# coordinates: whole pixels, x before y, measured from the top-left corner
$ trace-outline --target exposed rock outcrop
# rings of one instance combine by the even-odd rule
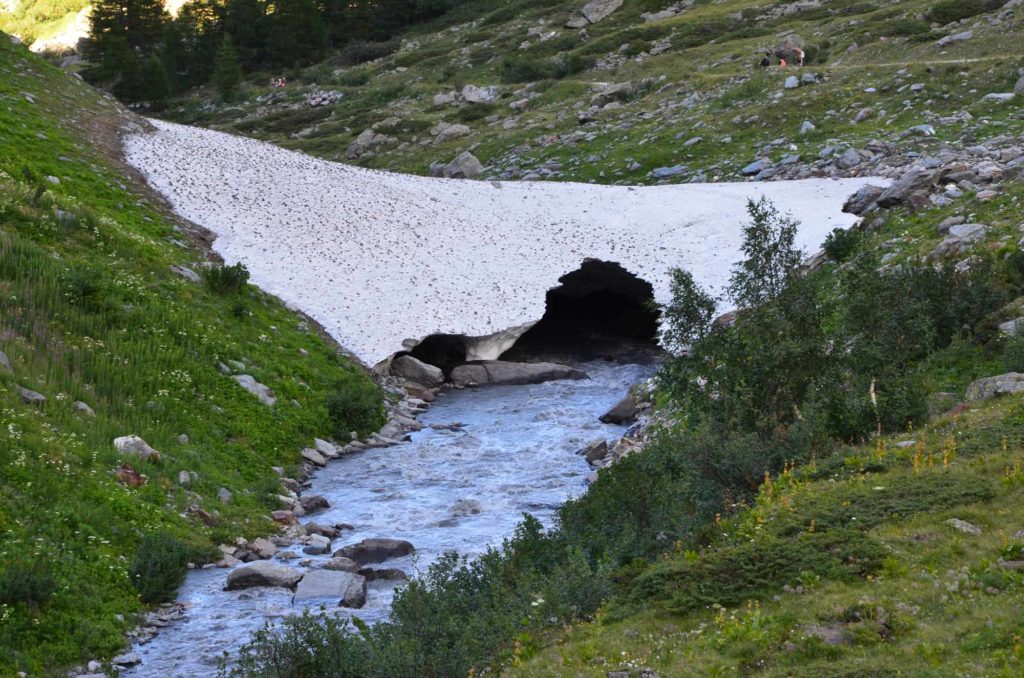
[[[383,562],[389,559],[406,556],[414,552],[415,548],[412,543],[404,540],[381,538],[370,538],[358,543],[346,546],[333,553],[334,558],[347,558],[361,565]]]
[[[521,363],[502,361],[481,361],[462,365],[453,369],[451,375],[451,383],[456,386],[517,385],[533,384],[562,379],[588,379],[587,374],[583,371],[569,366],[552,363]]]

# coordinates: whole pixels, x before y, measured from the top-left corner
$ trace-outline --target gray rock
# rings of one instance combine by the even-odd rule
[[[221,503],[226,504],[230,503],[232,498],[232,494],[227,488],[221,487],[218,491],[218,498]]]
[[[600,439],[592,442],[584,448],[577,452],[577,454],[584,457],[588,463],[592,464],[603,459],[608,456],[609,448],[606,440]]]
[[[0,351],[0,369],[7,371],[11,371],[12,367],[11,363],[7,355],[2,351]]]
[[[115,449],[122,454],[136,457],[144,461],[148,460],[159,461],[160,457],[160,453],[138,436],[134,435],[117,437],[113,442]]]
[[[598,419],[603,423],[617,425],[628,425],[635,422],[639,414],[640,410],[632,394],[628,394],[607,412]]]
[[[854,148],[848,148],[837,158],[835,162],[838,167],[842,169],[850,169],[860,164],[861,162],[861,156]]]
[[[126,653],[124,654],[118,655],[112,658],[111,663],[117,666],[122,667],[134,666],[140,664],[142,661],[140,657],[135,653]]]
[[[970,30],[943,37],[936,42],[937,47],[945,47],[953,43],[969,41],[973,36],[973,32]]]
[[[921,168],[914,168],[905,173],[884,190],[877,200],[878,206],[887,208],[898,205],[908,200],[911,195],[919,191],[928,191],[934,186],[938,176],[938,172]]]
[[[979,527],[969,522],[956,518],[952,518],[945,521],[945,524],[962,533],[974,535],[981,535],[982,531]]]
[[[228,576],[225,590],[231,591],[256,587],[269,587],[292,588],[303,578],[303,574],[296,569],[264,561],[243,566],[232,571]]]
[[[771,161],[765,158],[761,158],[751,163],[742,169],[741,173],[746,176],[754,176],[772,167]]]
[[[435,388],[441,386],[444,382],[444,374],[440,368],[423,362],[410,355],[405,355],[394,359],[391,364],[390,372],[394,376],[402,378],[428,388]]]
[[[451,382],[457,386],[514,385],[535,384],[550,381],[567,379],[576,380],[589,378],[586,373],[573,367],[551,363],[520,363],[501,361],[479,361],[458,366],[451,371]]]
[[[340,557],[348,558],[361,565],[382,562],[392,558],[403,557],[414,552],[415,548],[410,542],[403,540],[380,538],[370,538],[358,543],[346,546],[333,553],[334,558]]]
[[[1024,373],[1011,372],[1001,375],[980,379],[970,384],[966,393],[966,400],[971,401],[986,400],[1000,395],[1024,393]]]
[[[191,484],[191,476],[188,471],[183,470],[178,473],[177,480],[179,485],[183,486],[187,486]]]
[[[96,416],[94,410],[87,404],[81,401],[75,401],[73,404],[74,411],[84,416],[92,418]]]
[[[240,374],[232,377],[240,386],[254,395],[264,404],[268,406],[273,406],[276,402],[276,398],[270,388],[265,385],[258,382],[253,376],[245,374]]]
[[[201,278],[198,273],[186,266],[182,265],[172,265],[170,268],[175,274],[192,283],[201,283]]]
[[[1000,324],[998,329],[1003,333],[1013,336],[1024,333],[1024,317],[1020,317]]]
[[[330,550],[331,543],[330,539],[321,535],[309,535],[307,543],[303,549],[303,553],[310,555],[322,555]]]
[[[807,134],[816,130],[817,128],[815,124],[808,120],[805,120],[802,124],[800,130],[801,135]]]
[[[300,452],[302,458],[320,467],[326,466],[327,460],[316,450],[312,448],[305,448]]]
[[[936,131],[934,126],[927,124],[912,126],[904,133],[904,136],[921,136],[928,137],[935,136]]]
[[[462,98],[469,103],[491,103],[497,100],[499,96],[499,91],[497,87],[492,86],[484,87],[468,84],[463,87],[461,91]]]
[[[361,575],[345,571],[321,569],[317,569],[307,573],[297,585],[293,601],[296,602],[320,598],[330,598],[339,600],[341,606],[354,608],[360,608],[365,604],[366,594],[366,579]]]
[[[396,568],[361,568],[357,573],[363,576],[369,581],[381,580],[388,581],[403,581],[408,580],[408,576],[403,570]]]
[[[786,78],[783,85],[784,89],[795,89],[800,87],[800,80],[797,76],[793,75]]]
[[[1014,89],[1014,93],[1019,94],[1024,94],[1024,75],[1017,80]]]
[[[43,395],[30,389],[20,386],[15,386],[20,399],[24,404],[32,406],[40,407],[47,402],[47,398]]]
[[[359,564],[349,558],[336,556],[324,562],[321,566],[323,568],[321,569],[356,573],[359,568]]]
[[[590,0],[581,10],[582,16],[591,24],[595,24],[601,21],[620,8],[623,4],[624,0]]]
[[[467,151],[460,154],[448,164],[443,166],[441,173],[445,178],[456,179],[472,179],[479,175],[483,170],[483,166],[479,159],[471,153]]]
[[[330,507],[328,500],[324,497],[320,495],[308,495],[300,498],[299,503],[307,513],[313,513],[325,510]]]
[[[431,133],[435,138],[435,143],[440,144],[471,134],[472,130],[467,126],[463,124],[456,124],[440,123],[431,129]]]
[[[866,213],[876,202],[882,194],[884,189],[880,187],[872,185],[865,185],[847,200],[842,209],[844,213],[852,214],[860,216]]]
[[[329,539],[335,539],[340,533],[339,529],[329,526],[325,526],[315,522],[309,522],[304,525],[307,535],[318,535],[323,536]]]
[[[946,238],[937,245],[929,255],[934,260],[952,254],[959,254],[972,245],[982,240],[989,230],[987,226],[980,224],[958,224],[950,227]]]
[[[248,544],[248,549],[259,558],[265,560],[272,558],[278,551],[277,546],[269,540],[265,538],[257,538]]]
[[[678,165],[671,167],[662,167],[654,169],[650,174],[655,178],[660,179],[664,179],[686,173],[689,168],[684,165]]]
[[[985,95],[982,99],[982,101],[1001,103],[1009,102],[1013,100],[1016,96],[1014,92],[1010,92],[1006,93],[990,93]]]
[[[337,446],[330,442],[319,438],[314,438],[314,448],[326,458],[334,458],[340,455]]]
[[[874,109],[870,107],[866,107],[861,109],[860,109],[853,119],[852,121],[854,124],[858,124],[873,117],[874,117],[875,113]]]

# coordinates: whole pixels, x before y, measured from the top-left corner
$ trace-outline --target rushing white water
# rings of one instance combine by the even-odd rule
[[[527,511],[549,526],[556,508],[569,497],[583,492],[590,469],[576,451],[597,438],[613,439],[622,435],[623,428],[601,424],[597,419],[623,395],[627,386],[650,375],[652,367],[589,362],[581,366],[592,379],[448,392],[419,420],[426,425],[464,423],[462,432],[426,430],[414,434],[411,442],[393,448],[372,450],[347,457],[318,472],[308,493],[327,496],[332,508],[307,519],[323,524],[348,523],[355,527],[335,540],[331,550],[372,537],[406,538],[418,548],[414,556],[388,561],[378,567],[397,567],[411,573],[421,571],[447,549],[474,556],[508,536]],[[185,619],[162,630],[153,641],[133,649],[144,661],[126,676],[203,676],[215,673],[219,656],[238,649],[267,620],[300,612],[286,589],[253,589],[229,592],[222,591],[228,570],[209,569],[190,572],[178,599],[188,607]],[[370,583],[366,607],[354,613],[370,622],[386,618],[394,586],[384,581]],[[337,601],[315,601],[342,615],[354,612],[337,608]],[[302,552],[301,546],[283,551]]]

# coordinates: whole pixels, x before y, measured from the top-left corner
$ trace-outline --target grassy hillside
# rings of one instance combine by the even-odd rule
[[[682,2],[630,0],[604,21],[581,30],[563,26],[576,3],[536,0],[506,0],[500,3],[470,3],[392,43],[350,46],[345,52],[315,67],[287,73],[261,73],[252,77],[237,101],[223,104],[211,90],[202,90],[176,103],[164,114],[173,119],[241,133],[324,157],[423,174],[433,162],[448,162],[463,150],[472,150],[485,165],[484,177],[647,183],[741,178],[740,170],[760,156],[793,164],[789,172],[864,174],[907,161],[906,153],[967,145],[1021,128],[1015,106],[981,100],[986,93],[1012,91],[1024,60],[1017,45],[1024,32],[1024,9],[998,9],[999,2],[886,1],[833,0],[800,9],[796,3],[741,0]],[[759,69],[760,55],[795,35],[805,44],[808,65],[803,69]],[[467,86],[496,87],[495,100],[486,103],[444,102],[444,97]],[[847,148],[872,150],[878,161],[839,170],[832,161]],[[306,96],[325,89],[344,95],[334,104],[310,106]],[[467,126],[468,134],[441,141],[435,133],[439,123]],[[376,130],[359,156],[348,149],[367,129]],[[679,14],[648,22],[641,13],[680,7]],[[784,90],[785,78],[808,74],[818,81]],[[935,137],[906,136],[907,129],[924,124],[934,125]],[[271,89],[269,80],[287,75],[287,88]],[[971,39],[943,43],[941,39],[971,31]],[[625,83],[630,87],[600,97],[609,85]],[[655,169],[686,166],[668,175],[651,174]],[[800,132],[806,120],[815,129]]]
[[[165,533],[187,545],[189,561],[208,562],[218,543],[272,533],[270,494],[279,488],[274,465],[294,473],[301,449],[314,438],[367,425],[357,421],[330,421],[324,400],[340,384],[359,390],[374,388],[367,377],[303,319],[251,286],[221,293],[175,274],[172,265],[203,271],[207,256],[188,225],[178,223],[120,167],[117,132],[128,115],[112,101],[0,36],[0,230],[0,347],[11,367],[0,366],[0,615],[0,675],[54,673],[73,662],[115,654],[143,605],[127,573],[142,536]],[[220,362],[273,388],[278,403],[269,408],[221,372]],[[137,434],[161,453],[159,461],[141,461],[114,449],[114,438]],[[137,488],[114,476],[123,463],[145,477]],[[41,394],[46,402],[28,404],[21,388]]]

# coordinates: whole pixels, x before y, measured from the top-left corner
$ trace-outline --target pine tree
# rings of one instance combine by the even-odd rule
[[[271,18],[271,27],[269,45],[271,55],[275,63],[288,67],[304,65],[315,62],[323,57],[328,45],[328,32],[315,0],[276,0]]]
[[[238,87],[243,77],[237,54],[229,34],[225,34],[217,54],[216,64],[212,78],[212,82],[220,95],[226,101],[231,100],[237,92]]]
[[[121,90],[138,90],[142,70],[140,62],[160,48],[165,23],[170,19],[163,7],[162,0],[96,0],[90,18],[90,45],[86,55],[97,67],[97,75],[102,79],[121,81]]]

